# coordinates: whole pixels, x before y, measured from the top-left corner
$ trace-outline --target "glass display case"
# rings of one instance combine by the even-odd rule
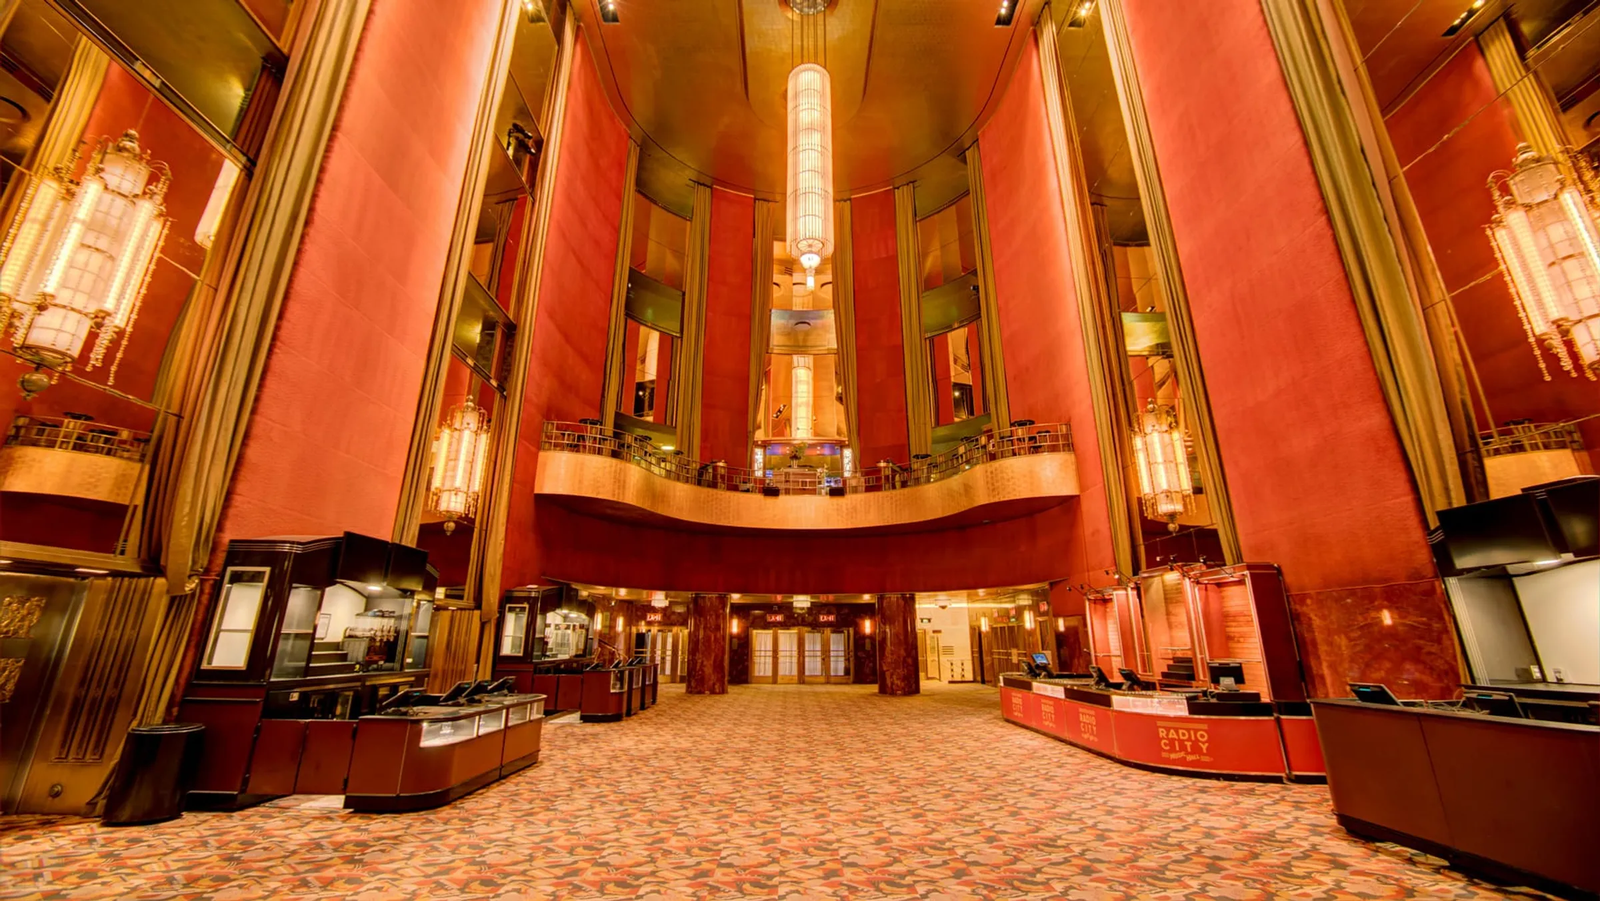
[[[473,716],[468,718],[426,722],[422,726],[421,748],[436,747],[453,744],[475,738],[478,733],[479,717]]]

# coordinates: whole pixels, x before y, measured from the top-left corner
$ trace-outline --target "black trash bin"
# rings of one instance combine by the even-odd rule
[[[204,725],[189,723],[132,727],[108,790],[102,818],[105,825],[137,825],[168,820],[181,816],[186,796],[201,755]]]

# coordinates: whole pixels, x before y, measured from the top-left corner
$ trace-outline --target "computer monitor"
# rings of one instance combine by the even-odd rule
[[[474,683],[468,679],[457,683],[441,697],[439,703],[444,704],[455,702],[462,699],[472,687]]]
[[[488,693],[491,685],[491,680],[487,679],[483,679],[473,683],[464,696],[463,700],[470,700],[479,697]]]
[[[1500,692],[1482,691],[1467,691],[1463,699],[1464,705],[1489,715],[1513,718],[1524,718],[1524,713],[1517,699],[1512,695]]]
[[[1048,668],[1050,665],[1050,661],[1047,654],[1040,652],[1031,654],[1031,656],[1034,663],[1040,666]]]
[[[1220,685],[1223,678],[1232,678],[1234,688],[1245,684],[1244,670],[1242,662],[1208,662],[1209,681],[1214,685]]]
[[[399,692],[381,702],[377,708],[379,712],[416,706],[426,695],[425,689],[411,688]]]
[[[1138,674],[1129,668],[1120,668],[1119,673],[1122,677],[1124,681],[1123,686],[1124,690],[1134,691],[1143,690],[1154,688],[1154,686],[1142,680]]]
[[[509,692],[513,691],[515,686],[515,678],[511,676],[506,676],[492,683],[487,690],[486,694],[495,694]]]
[[[1352,683],[1346,684],[1354,697],[1359,701],[1370,704],[1389,706],[1402,706],[1400,702],[1385,685],[1376,683]]]
[[[1112,689],[1120,688],[1120,684],[1112,682],[1102,668],[1096,665],[1091,665],[1089,668],[1094,680],[1093,684],[1097,687]]]

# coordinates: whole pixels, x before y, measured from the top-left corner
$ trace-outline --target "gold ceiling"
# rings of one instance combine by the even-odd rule
[[[574,0],[612,105],[643,141],[639,179],[649,195],[671,208],[680,205],[690,180],[702,180],[771,199],[784,191],[786,130],[784,92],[791,61],[792,19],[783,0],[618,0],[619,23],[600,25],[597,0]],[[962,167],[959,156],[993,108],[1021,53],[1042,0],[1024,0],[1009,27],[994,26],[999,0],[837,0],[827,14],[827,65],[833,77],[836,188],[842,194],[859,193],[914,179],[947,180]]]

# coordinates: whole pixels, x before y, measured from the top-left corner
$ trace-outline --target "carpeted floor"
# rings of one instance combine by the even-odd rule
[[[438,811],[365,817],[299,798],[236,813],[193,814],[153,827],[106,829],[91,821],[18,817],[0,819],[0,898],[429,899],[730,898],[1133,898],[1454,899],[1507,897],[1404,849],[1356,842],[1335,825],[1323,787],[1215,782],[1135,771],[1001,721],[993,688],[931,685],[917,698],[880,698],[870,686],[736,686],[727,697],[690,696],[666,685],[659,705],[621,724],[548,723],[541,765]]]

